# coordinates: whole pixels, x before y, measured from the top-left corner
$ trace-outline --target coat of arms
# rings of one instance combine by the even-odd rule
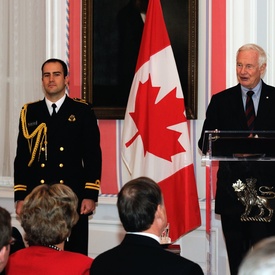
[[[274,210],[270,206],[269,200],[275,199],[275,192],[271,191],[273,187],[264,186],[260,186],[258,190],[261,195],[258,195],[256,188],[257,179],[253,178],[248,178],[244,184],[240,179],[235,182],[232,186],[237,194],[238,198],[242,203],[245,207],[245,211],[241,216],[241,221],[251,221],[270,222],[272,218]],[[256,207],[260,210],[255,215],[251,215],[251,210]]]

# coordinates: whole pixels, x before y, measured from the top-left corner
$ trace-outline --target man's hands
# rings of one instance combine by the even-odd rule
[[[91,214],[95,209],[96,205],[95,201],[94,201],[90,199],[83,199],[81,205],[80,214]]]

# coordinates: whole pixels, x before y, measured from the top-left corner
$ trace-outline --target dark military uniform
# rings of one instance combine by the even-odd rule
[[[25,105],[22,110],[18,137],[17,152],[14,164],[14,181],[15,201],[22,200],[38,185],[59,183],[69,185],[78,197],[80,206],[83,198],[91,199],[97,201],[100,187],[101,167],[101,161],[100,136],[96,118],[90,105],[80,100],[74,100],[66,96],[65,100],[54,119],[50,115],[45,100]],[[80,220],[73,230],[68,243],[65,244],[69,250],[87,254],[88,242],[88,215],[81,215]]]

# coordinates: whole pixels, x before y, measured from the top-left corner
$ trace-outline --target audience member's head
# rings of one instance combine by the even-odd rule
[[[10,251],[10,246],[12,238],[12,234],[11,219],[10,213],[5,209],[1,207],[0,208],[0,272],[2,272],[5,267],[6,263],[7,263]]]
[[[75,194],[68,186],[61,184],[45,185],[36,186],[36,188],[25,198],[22,210],[20,214],[21,224],[26,234],[25,238],[29,245],[39,245],[48,246],[62,243],[70,236],[71,230],[78,220],[77,208],[78,200]]]
[[[145,231],[160,236],[167,224],[167,219],[165,207],[162,194],[159,185],[152,180],[145,177],[141,177],[130,181],[123,186],[118,195],[117,205],[120,219],[124,228],[128,232],[143,232]]]
[[[258,243],[251,249],[243,260],[240,266],[238,275],[274,275],[275,273],[275,237],[272,237],[264,239]]]

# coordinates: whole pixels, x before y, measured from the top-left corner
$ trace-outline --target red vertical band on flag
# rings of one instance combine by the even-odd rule
[[[170,41],[169,38],[163,18],[161,7],[160,6],[160,11],[158,12],[153,16],[149,14],[149,13],[153,10],[148,7],[146,17],[152,19],[147,21],[145,25],[139,53],[136,68],[136,72],[145,62],[149,61],[150,57],[156,53],[170,45]],[[164,32],[160,31],[155,31],[156,25],[159,24],[158,26],[160,30],[165,30]],[[154,43],[154,41],[158,41],[158,43]],[[150,35],[150,38],[146,36]],[[154,0],[150,1],[153,2]],[[146,27],[146,32],[145,30]]]
[[[184,233],[186,233],[192,230],[198,226],[198,217],[200,217],[200,211],[197,205],[198,198],[196,192],[194,192],[191,182],[195,183],[194,169],[193,165],[188,165],[190,166],[185,167],[169,177],[159,183],[163,193],[166,209],[168,216],[170,227],[170,236],[171,240],[175,240]],[[189,207],[193,207],[193,211],[190,211]],[[184,222],[178,221],[180,219],[186,220]]]
[[[156,181],[162,189],[167,213],[168,222],[170,226],[170,237],[173,242],[184,234],[200,226],[201,222],[195,177],[189,138],[188,125],[186,115],[182,90],[173,53],[163,17],[160,0],[150,0],[147,11],[135,74],[130,93],[126,111],[122,136],[122,158],[132,179],[141,176],[146,176]]]

